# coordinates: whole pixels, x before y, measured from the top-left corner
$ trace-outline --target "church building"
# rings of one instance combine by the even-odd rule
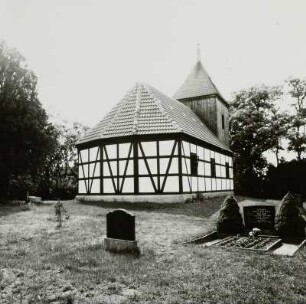
[[[78,200],[169,202],[182,202],[187,198],[198,193],[205,195],[224,195],[233,192],[233,168],[232,153],[229,147],[228,104],[215,86],[202,64],[198,55],[198,60],[185,81],[172,98],[167,96],[158,90],[147,84],[137,82],[133,87],[109,113],[77,143],[78,155]]]

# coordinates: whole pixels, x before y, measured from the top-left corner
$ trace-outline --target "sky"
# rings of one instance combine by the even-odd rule
[[[234,92],[262,83],[270,85],[280,84],[289,77],[306,77],[306,1],[290,0],[240,0],[175,0],[0,0],[0,39],[21,52],[28,62],[28,66],[37,75],[39,83],[38,89],[40,101],[54,120],[63,119],[70,122],[77,121],[92,127],[112,108],[137,81],[148,83],[171,97],[183,82],[196,62],[197,43],[200,43],[202,63],[225,98],[230,100]]]

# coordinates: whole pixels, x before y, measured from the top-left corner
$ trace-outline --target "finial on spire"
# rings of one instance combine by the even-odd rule
[[[201,56],[200,43],[197,43],[197,61],[200,62],[201,60]]]

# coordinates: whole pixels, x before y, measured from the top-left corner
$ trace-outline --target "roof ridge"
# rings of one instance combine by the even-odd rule
[[[140,100],[141,88],[140,90],[141,83],[138,83],[137,81],[136,86],[137,86],[136,88],[137,92],[135,106],[134,119],[133,123],[132,132],[133,134],[137,134],[138,128],[138,119],[140,111]]]
[[[153,93],[150,85],[144,84],[144,88],[145,86],[147,90],[150,95],[152,96],[155,103],[163,115],[164,117],[168,118],[168,119],[174,128],[179,132],[180,132],[183,130],[176,122],[173,118],[174,117],[170,117],[168,113],[164,108],[160,99],[158,99],[154,93]],[[157,91],[163,95],[163,94],[156,89],[155,90]]]
[[[100,135],[100,138],[102,138],[105,132],[105,130],[108,130],[113,124],[115,120],[118,116],[122,110],[124,105],[128,102],[128,98],[127,97],[132,94],[132,93],[135,89],[135,84],[123,97],[118,104],[111,109],[111,111],[115,110],[117,107],[117,110],[115,114],[112,117],[107,125],[105,126]]]

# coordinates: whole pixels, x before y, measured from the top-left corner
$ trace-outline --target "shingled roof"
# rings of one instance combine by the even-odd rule
[[[80,144],[100,139],[137,135],[175,133],[184,133],[204,141],[222,149],[229,151],[229,149],[222,143],[218,139],[198,117],[192,110],[178,101],[165,95],[156,89],[146,84],[137,83],[110,112],[76,144]]]
[[[197,97],[209,95],[216,95],[220,96],[225,103],[225,101],[208,74],[204,68],[200,60],[198,60],[196,64],[193,68],[188,76],[185,81],[174,95],[174,98],[179,100],[192,97]]]

